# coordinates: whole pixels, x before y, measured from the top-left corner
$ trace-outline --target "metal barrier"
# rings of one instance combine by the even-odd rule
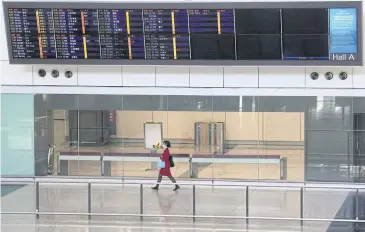
[[[57,158],[57,174],[67,176],[68,174],[68,169],[69,161],[100,161],[101,171],[100,176],[111,176],[111,162],[146,162],[151,163],[151,169],[157,169],[157,165],[160,155],[156,153],[150,153],[104,152],[60,152]],[[179,154],[173,154],[175,164],[176,163],[188,163],[190,178],[198,178],[198,174],[199,164],[256,164],[254,165],[263,164],[278,164],[280,169],[278,179],[283,180],[287,179],[287,158],[279,155],[222,155],[214,154],[216,155],[188,154]]]
[[[365,190],[365,185],[360,185],[328,183],[293,182],[292,183],[284,182],[267,182],[263,181],[257,182],[232,182],[229,184],[224,183],[220,184],[190,183],[179,183],[179,185],[192,187],[192,211],[190,215],[177,215],[147,214],[144,213],[144,185],[151,185],[151,182],[130,181],[126,182],[118,179],[98,179],[76,178],[1,178],[2,185],[18,183],[19,184],[35,184],[36,188],[36,195],[35,200],[36,206],[34,212],[1,212],[1,214],[18,214],[35,215],[37,219],[42,215],[69,215],[88,216],[89,221],[94,216],[123,216],[140,217],[140,221],[145,217],[191,218],[195,222],[197,218],[206,219],[210,218],[223,219],[245,219],[247,225],[251,219],[260,220],[276,220],[299,221],[302,228],[304,221],[331,222],[358,223],[365,223],[365,220],[359,219],[359,190]],[[304,189],[318,189],[325,189],[344,190],[356,190],[355,201],[354,219],[304,218]],[[254,187],[277,188],[293,188],[300,189],[300,199],[298,203],[300,211],[300,217],[296,218],[284,217],[262,217],[250,216],[250,209],[249,205],[250,195],[249,189]],[[246,211],[246,216],[196,215],[196,186],[223,187],[241,187],[245,188],[246,197],[245,201]],[[139,185],[139,214],[104,213],[92,213],[92,207],[91,192],[93,184],[99,184],[118,185],[122,184],[131,185]],[[49,184],[87,184],[87,213],[57,212],[40,212],[40,194],[39,187],[40,183]],[[163,185],[175,185],[173,184],[160,184]]]

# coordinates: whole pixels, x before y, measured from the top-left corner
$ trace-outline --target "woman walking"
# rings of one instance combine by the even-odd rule
[[[159,185],[162,180],[163,175],[164,176],[167,176],[174,184],[175,182],[175,187],[172,191],[176,191],[181,188],[176,184],[176,180],[172,176],[170,169],[170,161],[169,156],[170,158],[170,153],[169,148],[171,147],[171,143],[168,141],[164,141],[162,145],[164,149],[164,150],[160,158],[165,164],[165,167],[160,169],[158,177],[157,185],[151,189],[157,190],[159,189]]]

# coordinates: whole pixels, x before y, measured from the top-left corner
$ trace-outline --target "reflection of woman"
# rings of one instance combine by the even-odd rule
[[[162,215],[170,215],[171,211],[170,213],[171,208],[174,203],[176,199],[175,196],[176,196],[175,194],[171,195],[166,199],[166,196],[168,195],[162,196],[160,196],[159,192],[157,192],[157,196],[159,201],[159,205]],[[159,220],[164,222],[168,221],[168,218],[170,217],[163,217]]]
[[[168,141],[164,141],[162,145],[163,145],[163,148],[165,148],[160,158],[161,160],[165,162],[165,167],[160,169],[158,178],[157,185],[151,189],[158,190],[159,188],[159,183],[161,182],[162,178],[162,176],[167,176],[172,182],[176,184],[174,190],[175,191],[181,188],[176,183],[176,181],[172,176],[170,169],[170,160],[169,162],[170,153],[169,148],[171,147],[171,143]]]

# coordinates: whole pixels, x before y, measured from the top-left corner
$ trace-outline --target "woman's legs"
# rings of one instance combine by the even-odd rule
[[[168,178],[173,182],[171,183],[176,183],[176,181],[173,176],[168,176]]]
[[[175,186],[174,191],[178,190],[179,189],[180,189],[179,185],[176,184],[176,180],[175,179],[172,175],[167,177],[170,179],[174,184],[175,182]]]
[[[154,187],[151,189],[158,190],[159,186],[159,184],[162,180],[162,175],[160,174],[159,173],[157,183],[155,187]]]
[[[157,182],[156,186],[151,189],[158,190],[159,188],[159,184],[161,183],[162,179],[162,175],[160,174],[159,173]],[[179,185],[176,184],[176,181],[174,177],[172,176],[168,176],[169,179],[174,183],[175,183],[175,186],[174,191],[178,190],[179,189],[180,189]]]

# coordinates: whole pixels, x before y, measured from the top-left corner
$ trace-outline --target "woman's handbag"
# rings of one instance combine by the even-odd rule
[[[158,168],[161,169],[165,168],[165,162],[161,160],[160,160],[158,164]]]
[[[173,158],[170,154],[169,159],[170,167],[174,167],[175,166],[174,163]]]

